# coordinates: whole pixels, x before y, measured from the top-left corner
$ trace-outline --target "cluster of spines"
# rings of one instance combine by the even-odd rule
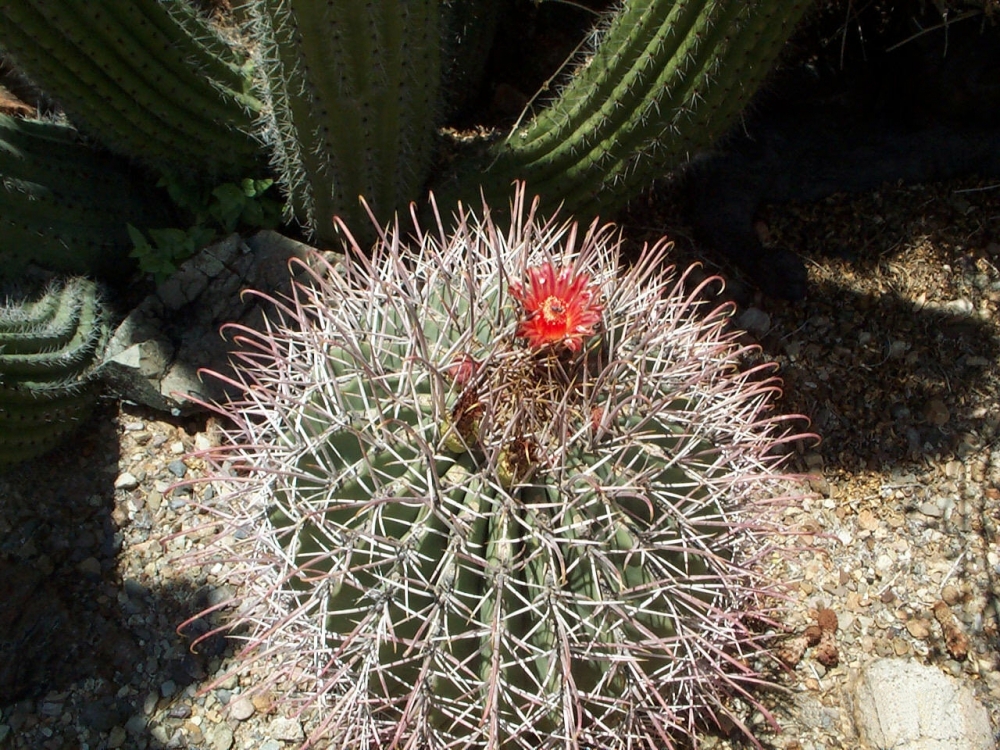
[[[10,291],[0,306],[0,464],[9,464],[35,457],[49,450],[87,418],[98,396],[89,375],[95,359],[101,353],[109,329],[96,283],[81,277],[75,277],[62,282],[54,282],[36,297]]]

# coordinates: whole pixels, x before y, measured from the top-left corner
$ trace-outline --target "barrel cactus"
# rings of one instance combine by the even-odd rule
[[[225,418],[223,445],[209,452],[213,480],[227,488],[216,505],[224,522],[213,553],[224,555],[242,595],[227,625],[246,640],[241,660],[267,659],[270,676],[253,689],[277,689],[314,710],[324,747],[570,748],[667,747],[710,724],[741,724],[732,697],[751,705],[768,647],[754,626],[773,618],[775,585],[760,563],[772,525],[768,510],[787,488],[779,447],[801,438],[797,419],[772,412],[778,385],[767,367],[745,368],[728,308],[703,301],[713,280],[697,282],[662,265],[669,244],[661,240],[630,266],[619,259],[621,241],[612,227],[542,219],[518,187],[505,233],[484,207],[481,217],[460,208],[455,232],[415,230],[409,247],[398,230],[384,232],[372,257],[354,244],[342,260],[315,259],[261,330],[230,325],[240,397],[213,407]]]

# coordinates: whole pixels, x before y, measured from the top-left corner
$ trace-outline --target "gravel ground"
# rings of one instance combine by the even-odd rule
[[[998,523],[1000,519],[1000,413],[997,409],[1000,367],[1000,187],[968,182],[938,185],[891,187],[853,198],[837,196],[814,205],[769,208],[759,229],[773,242],[806,253],[813,287],[808,300],[795,305],[757,299],[735,279],[728,292],[741,302],[740,321],[780,365],[786,383],[785,410],[809,415],[824,441],[798,455],[799,469],[813,471],[815,498],[787,511],[787,526],[798,535],[781,543],[793,548],[784,575],[791,585],[787,627],[794,634],[836,615],[836,637],[810,649],[781,680],[790,692],[773,697],[783,733],[760,732],[766,747],[787,750],[859,747],[845,696],[852,672],[880,655],[911,656],[971,684],[1000,727],[1000,667],[997,662]],[[77,438],[52,455],[0,477],[0,749],[22,750],[183,748],[279,750],[296,746],[307,726],[280,711],[278,695],[243,697],[250,678],[228,676],[233,648],[216,637],[191,654],[189,638],[209,629],[202,620],[178,634],[178,624],[230,594],[223,566],[187,569],[179,559],[213,530],[197,503],[212,501],[210,487],[174,488],[176,481],[198,477],[204,467],[187,452],[212,444],[213,422],[205,419],[174,420],[136,407],[107,402]],[[628,236],[641,238],[674,226],[681,247],[685,230],[659,202],[637,207],[625,224]],[[731,740],[707,737],[706,747],[739,747]],[[693,251],[680,247],[678,259],[690,260]]]

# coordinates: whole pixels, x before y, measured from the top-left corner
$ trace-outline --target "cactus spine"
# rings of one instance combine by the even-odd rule
[[[96,400],[96,391],[89,376],[93,362],[100,355],[107,337],[108,329],[97,286],[93,281],[77,277],[61,283],[53,283],[38,296],[9,293],[0,308],[0,465],[22,461],[45,453],[87,418]]]
[[[57,97],[72,119],[110,148],[161,167],[243,177],[260,170],[259,148],[250,135],[258,102],[248,95],[249,81],[245,64],[208,25],[201,23],[186,3],[151,0],[120,0],[53,2],[42,0],[11,0],[0,5],[0,43],[38,84]]]
[[[772,585],[755,564],[770,525],[765,508],[782,490],[776,447],[797,437],[792,420],[771,414],[776,381],[744,369],[727,307],[706,311],[686,282],[663,267],[663,242],[625,271],[612,230],[541,220],[518,190],[508,232],[461,211],[457,232],[415,230],[413,252],[402,247],[398,230],[384,236],[370,261],[355,243],[341,265],[318,264],[263,333],[234,325],[242,398],[215,407],[230,423],[228,444],[212,455],[230,492],[218,504],[224,522],[218,549],[236,567],[244,598],[234,625],[249,628],[244,656],[278,662],[260,690],[282,681],[319,710],[316,734],[332,747],[565,748],[666,747],[725,715],[741,726],[725,698],[763,680],[754,665],[765,644],[745,626],[744,614],[767,619]]]
[[[331,217],[338,213],[356,222],[364,216],[357,201],[362,195],[380,215],[388,216],[421,191],[429,169],[440,83],[439,5],[432,0],[389,0],[360,4],[349,1],[321,3],[304,0],[256,0],[249,5],[253,13],[262,95],[268,117],[262,138],[273,148],[274,164],[282,178],[294,215],[323,242],[335,241]]]

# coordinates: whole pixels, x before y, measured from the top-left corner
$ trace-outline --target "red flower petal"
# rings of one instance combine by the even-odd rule
[[[529,346],[538,348],[555,344],[562,344],[575,353],[581,348],[583,339],[594,333],[595,326],[601,321],[602,306],[596,299],[596,293],[589,274],[570,267],[558,269],[549,261],[539,266],[533,266],[527,270],[528,280],[526,287],[514,282],[510,286],[510,295],[522,305],[525,315],[517,330],[516,335],[527,339]]]

